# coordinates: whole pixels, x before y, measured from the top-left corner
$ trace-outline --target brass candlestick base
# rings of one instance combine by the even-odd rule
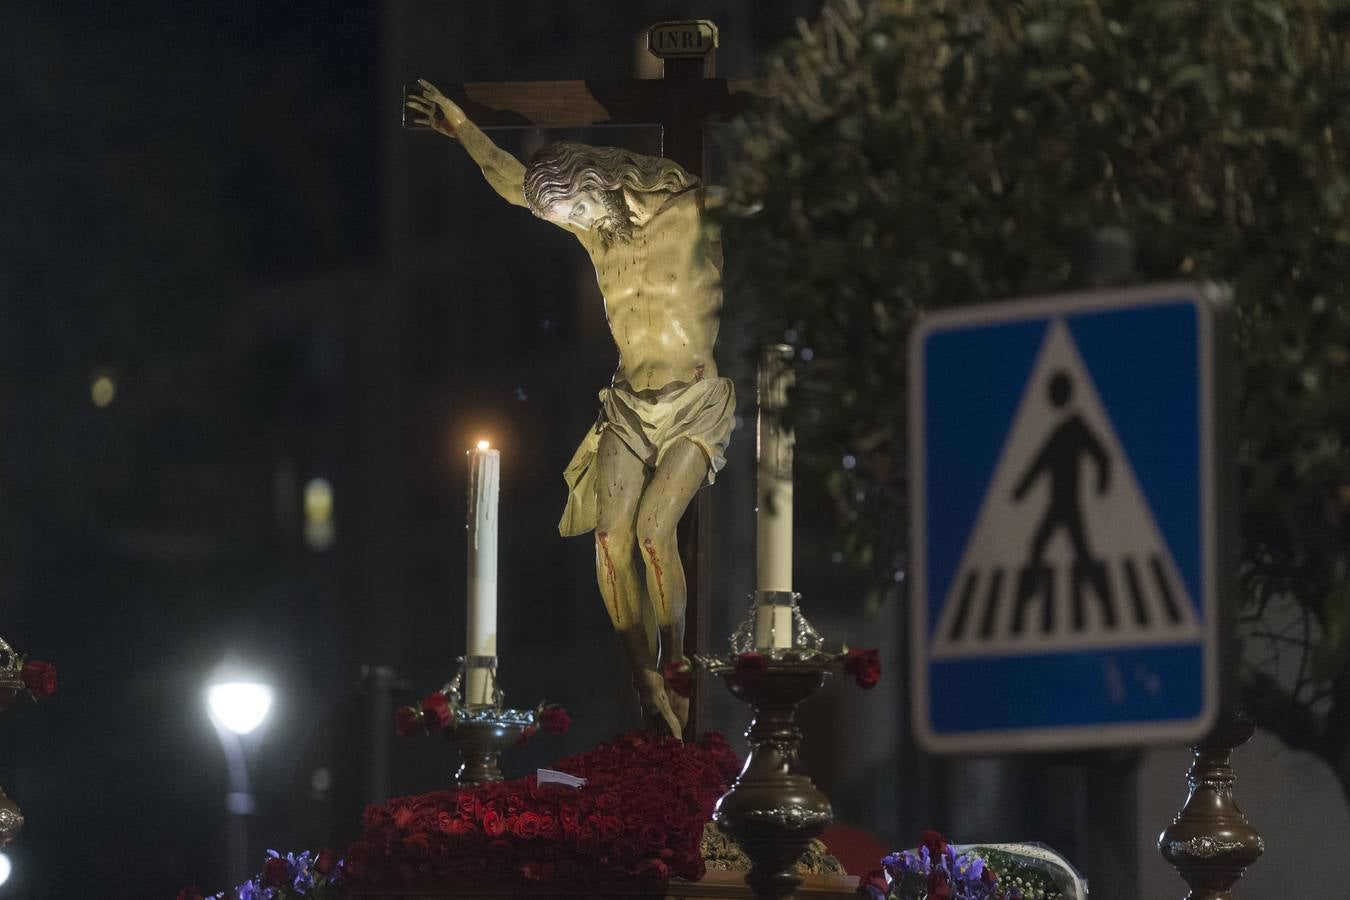
[[[759,898],[791,897],[803,880],[794,867],[814,838],[818,837],[834,818],[829,801],[802,770],[797,751],[802,735],[794,721],[796,706],[814,694],[838,664],[811,651],[799,655],[791,651],[765,660],[761,670],[739,672],[729,663],[714,660],[708,667],[722,676],[732,694],[751,705],[755,715],[745,735],[751,748],[745,766],[732,788],[718,802],[712,817],[720,829],[735,840],[752,860],[752,867],[744,879]]]
[[[1159,837],[1158,846],[1163,857],[1176,868],[1191,889],[1185,900],[1232,900],[1232,888],[1264,851],[1264,843],[1233,800],[1232,794],[1235,777],[1229,762],[1233,751],[1251,739],[1255,732],[1254,722],[1240,713],[1223,717],[1213,732],[1200,743],[1192,747],[1193,761],[1187,775],[1189,794],[1184,807]]]

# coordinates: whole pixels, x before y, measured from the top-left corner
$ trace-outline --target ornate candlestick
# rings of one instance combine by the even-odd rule
[[[570,719],[561,707],[542,703],[530,711],[505,708],[504,692],[498,686],[495,656],[489,657],[460,657],[456,674],[444,687],[422,699],[419,707],[403,707],[395,714],[396,727],[400,734],[408,735],[422,731],[437,731],[460,752],[461,763],[455,774],[455,783],[462,785],[499,781],[504,779],[498,762],[503,751],[524,742],[540,729],[557,733],[566,731]],[[490,704],[464,703],[463,694],[466,672],[471,670],[482,671],[490,688]]]
[[[753,862],[745,880],[760,898],[792,897],[802,880],[795,867],[812,840],[820,835],[834,818],[830,802],[803,770],[797,753],[802,734],[795,722],[796,707],[818,691],[830,673],[853,669],[852,660],[868,660],[875,667],[875,652],[831,654],[821,651],[821,638],[805,619],[797,605],[799,594],[782,592],[756,592],[747,619],[732,637],[730,657],[697,657],[698,664],[723,678],[732,695],[752,706],[754,716],[745,736],[751,748],[745,764],[733,787],[718,801],[712,817],[720,829],[736,841]],[[771,646],[782,641],[765,640],[764,620],[773,621],[772,610],[791,609],[791,646]],[[859,685],[872,686],[880,668],[858,675]],[[756,646],[756,621],[761,642],[770,646]]]
[[[44,662],[32,662],[25,664],[24,658],[5,641],[0,638],[0,712],[7,710],[20,695],[26,695],[35,700],[49,696],[56,691],[56,674],[54,666]],[[16,837],[25,822],[19,806],[0,789],[0,847],[4,847]]]
[[[21,677],[22,660],[4,640],[0,638],[0,713],[8,709],[19,695],[28,691]],[[24,818],[18,805],[0,789],[0,847],[7,845],[17,836],[24,823]]]
[[[1191,889],[1185,900],[1231,900],[1233,886],[1264,851],[1264,842],[1233,800],[1232,793],[1235,777],[1229,762],[1233,751],[1251,739],[1255,732],[1255,724],[1240,712],[1222,718],[1212,733],[1192,748],[1193,762],[1187,774],[1189,793],[1184,807],[1158,838],[1159,850],[1165,859],[1176,868]]]
[[[459,784],[476,784],[503,780],[499,764],[500,755],[504,750],[522,741],[527,728],[536,727],[536,713],[532,711],[505,709],[504,693],[498,686],[495,656],[486,658],[476,657],[461,657],[459,670],[446,689],[454,719],[442,732],[445,738],[460,751],[461,763],[454,780]],[[471,669],[487,670],[492,703],[488,705],[461,704],[461,684]]]

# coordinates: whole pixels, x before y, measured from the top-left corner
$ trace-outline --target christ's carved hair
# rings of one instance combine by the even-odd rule
[[[631,220],[619,194],[625,188],[638,193],[665,191],[680,192],[698,184],[698,180],[672,161],[635,153],[621,148],[598,147],[567,141],[559,141],[545,146],[536,152],[529,161],[524,178],[523,193],[529,208],[539,217],[553,204],[572,197],[583,191],[592,190],[601,194],[611,219],[610,227],[621,234],[631,228]]]

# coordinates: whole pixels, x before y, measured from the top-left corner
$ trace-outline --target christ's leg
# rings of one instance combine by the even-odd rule
[[[665,697],[664,682],[648,643],[641,621],[641,606],[644,596],[634,557],[636,546],[635,521],[647,477],[645,464],[614,433],[607,431],[601,435],[596,459],[598,495],[597,526],[595,531],[597,579],[602,597],[630,666],[644,717],[650,729],[658,731],[669,729],[674,716]]]
[[[620,632],[641,627],[640,606],[642,602],[642,589],[634,562],[636,518],[646,479],[646,467],[619,437],[607,430],[601,434],[595,462],[597,477],[596,573],[601,595],[615,629]]]
[[[705,452],[691,440],[679,440],[669,448],[644,492],[637,518],[637,533],[639,548],[645,562],[648,594],[654,607],[661,638],[661,664],[684,661],[683,646],[686,600],[686,584],[683,566],[678,553],[676,531],[678,523],[696,492],[707,478],[709,462]],[[674,732],[678,736],[688,718],[688,699],[668,691],[668,698],[681,727]]]

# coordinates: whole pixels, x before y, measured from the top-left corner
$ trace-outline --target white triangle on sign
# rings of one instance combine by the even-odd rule
[[[1062,318],[1055,318],[1048,327],[956,573],[944,599],[931,651],[932,658],[1003,656],[1119,646],[1130,647],[1200,641],[1201,633],[1192,601],[1088,371]]]

